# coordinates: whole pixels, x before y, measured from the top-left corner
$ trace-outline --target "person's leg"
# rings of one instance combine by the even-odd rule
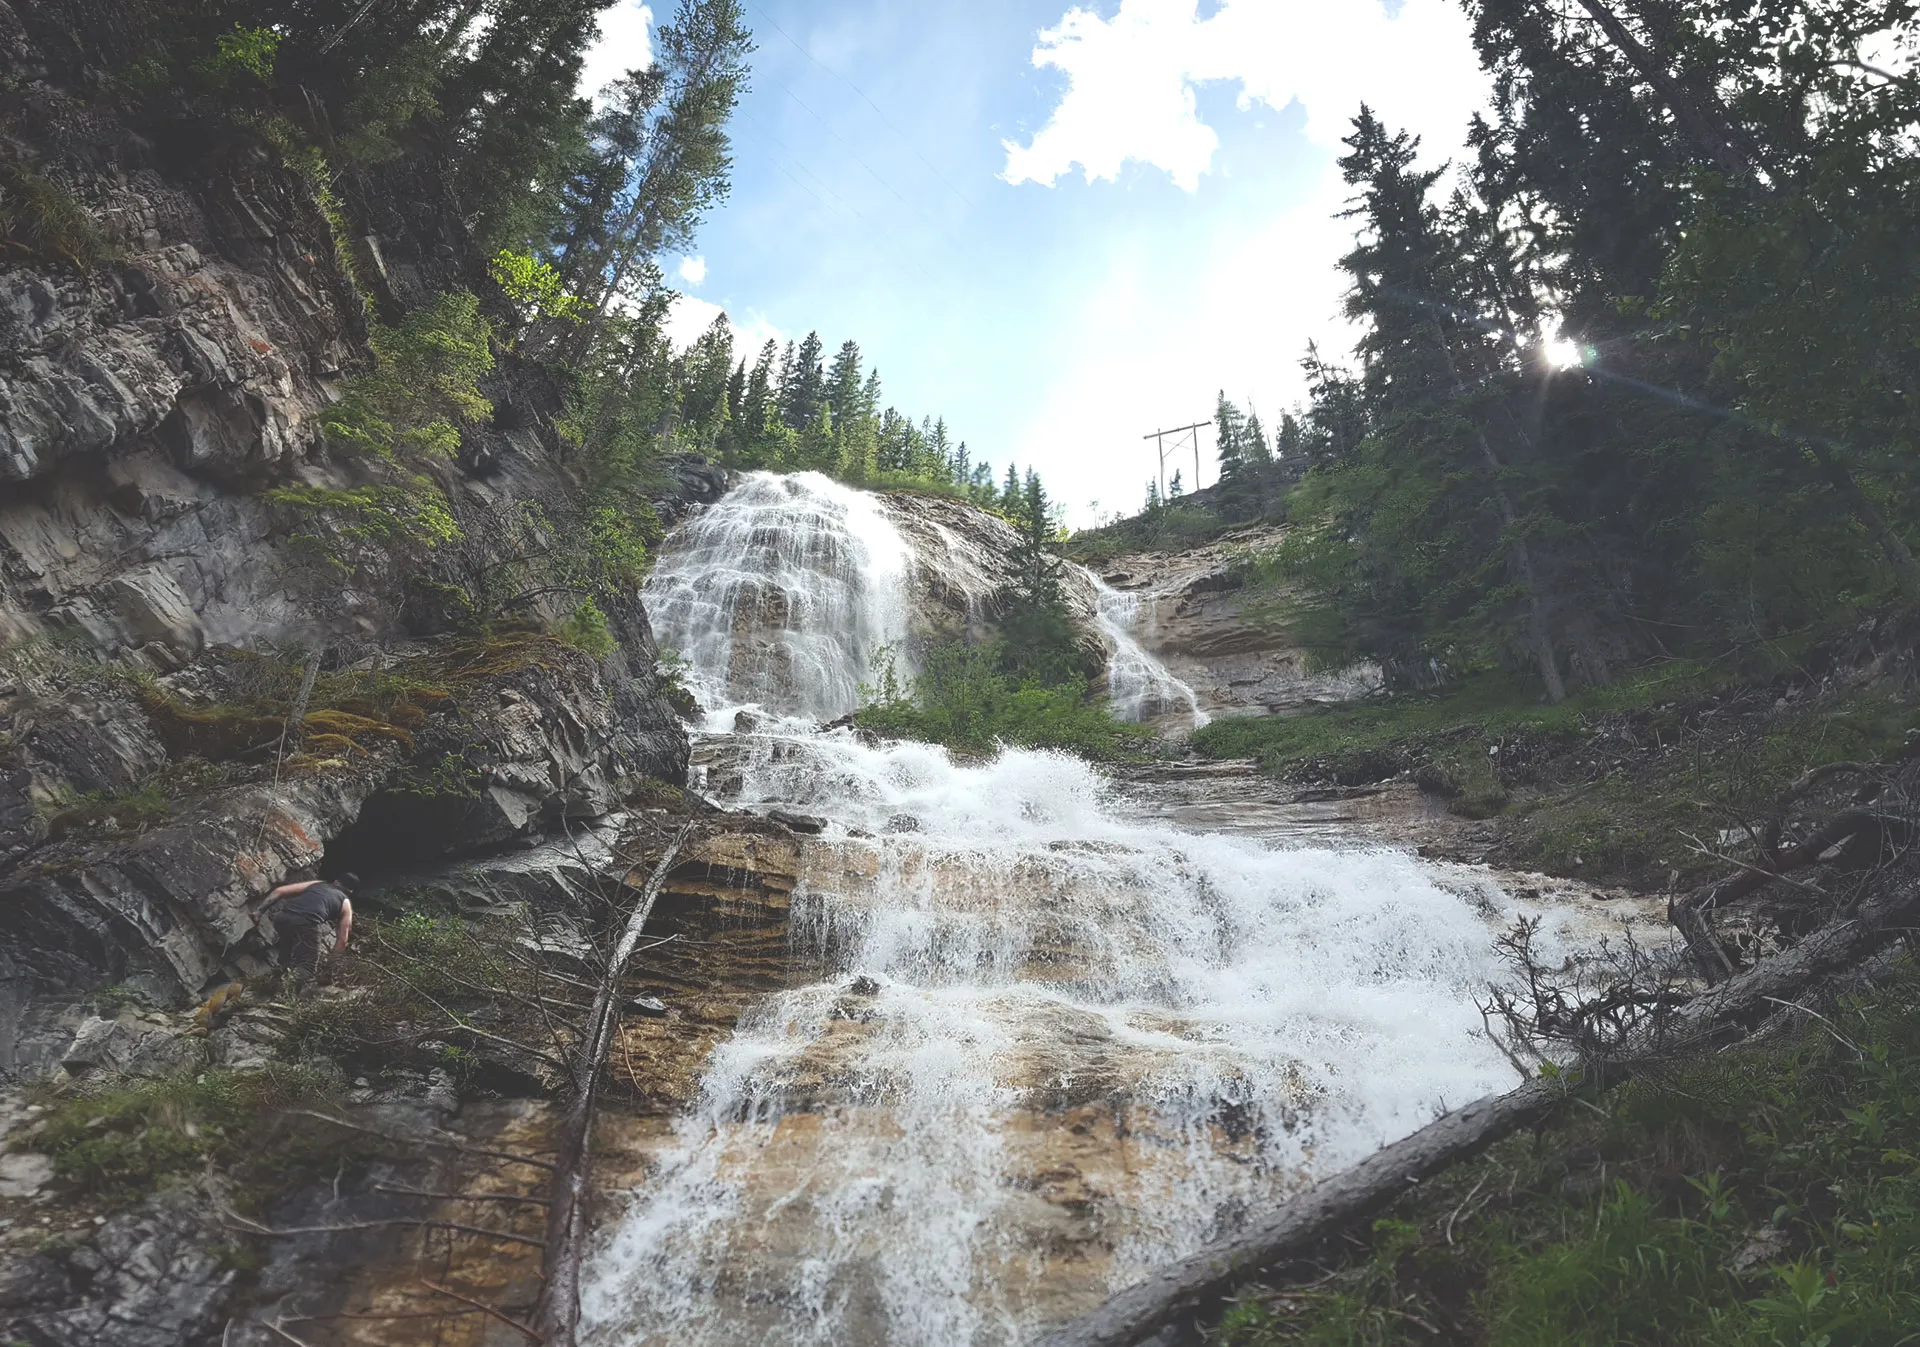
[[[283,968],[296,985],[314,977],[321,951],[319,937],[322,927],[310,921],[276,922]]]

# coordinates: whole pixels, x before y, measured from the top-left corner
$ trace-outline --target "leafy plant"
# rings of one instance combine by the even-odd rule
[[[214,52],[200,61],[196,67],[200,74],[216,87],[225,88],[245,80],[265,84],[272,81],[277,54],[283,39],[282,35],[269,28],[236,23],[232,31],[216,37]]]

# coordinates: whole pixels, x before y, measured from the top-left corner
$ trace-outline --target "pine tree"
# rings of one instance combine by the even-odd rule
[[[810,331],[797,348],[792,349],[789,361],[783,370],[780,388],[780,413],[785,425],[800,431],[810,425],[826,401],[827,382],[822,359],[824,345],[817,332]]]
[[[863,413],[862,401],[863,395],[860,347],[854,340],[847,340],[838,350],[827,378],[827,401],[833,412],[837,423],[844,426]]]
[[[1217,398],[1215,425],[1219,471],[1223,481],[1232,482],[1237,480],[1246,472],[1247,460],[1244,444],[1244,421],[1240,412],[1221,390]]]
[[[1030,469],[1022,482],[1016,480],[1017,498],[1012,512],[1018,536],[1010,561],[1011,582],[1007,589],[1002,620],[1003,661],[1008,672],[1020,678],[1054,685],[1076,676],[1078,661],[1077,639],[1066,603],[1062,578],[1064,564],[1054,554],[1054,509],[1037,472]]]

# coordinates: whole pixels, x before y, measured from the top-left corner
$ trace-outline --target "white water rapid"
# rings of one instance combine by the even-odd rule
[[[1493,884],[1446,886],[1409,854],[1182,832],[1096,769],[1068,756],[1008,749],[989,762],[957,764],[941,749],[821,731],[816,720],[848,711],[878,649],[904,632],[911,557],[882,502],[819,478],[755,476],[671,537],[646,594],[663,644],[678,647],[710,712],[701,752],[725,754],[740,773],[734,806],[800,809],[832,820],[822,837],[805,841],[789,931],[794,966],[825,973],[755,1005],[708,1061],[699,1097],[650,1151],[650,1167],[591,1264],[585,1309],[598,1347],[836,1344],[840,1347],[1012,1347],[1325,1172],[1514,1077],[1477,1029],[1476,992],[1498,973],[1489,948],[1511,905]],[[1157,696],[1147,668],[1113,674],[1120,695]],[[730,734],[743,702],[786,713]],[[1102,616],[1125,630],[1118,602]]]

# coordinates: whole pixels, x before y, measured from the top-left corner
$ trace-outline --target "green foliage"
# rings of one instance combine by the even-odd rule
[[[1356,244],[1342,261],[1360,339],[1353,370],[1307,353],[1310,406],[1279,437],[1314,465],[1287,508],[1295,530],[1261,577],[1277,613],[1325,664],[1371,659],[1398,689],[1502,669],[1557,700],[1570,688],[1608,683],[1645,660],[1748,648],[1920,599],[1920,514],[1910,482],[1920,384],[1920,269],[1912,254],[1920,157],[1909,130],[1920,109],[1920,81],[1863,67],[1859,46],[1895,35],[1906,53],[1915,33],[1912,6],[1823,0],[1787,7],[1730,0],[1628,9],[1621,29],[1558,18],[1532,0],[1475,0],[1475,41],[1498,95],[1471,135],[1466,169],[1450,193],[1411,140],[1362,108],[1343,156]],[[1215,418],[1226,479],[1244,477],[1258,449],[1224,395]],[[1576,368],[1554,368],[1548,341],[1557,329],[1586,357]]]
[[[555,321],[576,324],[584,322],[585,312],[581,300],[566,290],[559,274],[551,264],[528,253],[503,248],[489,263],[489,275],[519,312],[523,322]]]
[[[565,642],[599,659],[604,659],[618,647],[606,617],[594,600],[588,597],[578,604],[556,634]]]
[[[310,1171],[345,1154],[340,1136],[318,1136],[313,1128],[278,1116],[282,1109],[325,1101],[327,1087],[308,1070],[277,1065],[258,1073],[207,1072],[197,1076],[149,1081],[66,1098],[49,1113],[37,1144],[53,1158],[56,1175],[80,1193],[119,1204],[133,1201],[170,1179],[196,1173],[211,1161],[248,1180],[282,1192],[290,1171]]]
[[[1781,1343],[1865,1347],[1909,1341],[1920,1316],[1920,1172],[1911,1143],[1920,1128],[1920,983],[1910,968],[1887,989],[1841,1006],[1787,1045],[1686,1065],[1662,1080],[1633,1084],[1593,1099],[1542,1137],[1509,1140],[1486,1157],[1424,1184],[1376,1224],[1366,1257],[1337,1267],[1322,1286],[1244,1299],[1221,1324],[1228,1347],[1450,1341],[1500,1347],[1658,1342],[1694,1347]]]
[[[856,715],[856,724],[883,736],[931,741],[970,754],[994,753],[1001,745],[1062,750],[1097,760],[1123,760],[1145,756],[1154,740],[1152,732],[1116,721],[1107,706],[1087,700],[1085,682],[1076,678],[1050,685],[1005,673],[1005,652],[997,645],[944,644],[927,650],[918,677],[903,678],[890,654],[879,660],[876,684],[863,690],[866,703]]]
[[[236,23],[232,31],[216,37],[214,52],[201,60],[196,67],[199,74],[216,87],[224,89],[246,80],[263,85],[272,82],[277,55],[283,39],[282,35],[267,27],[251,27]]]
[[[370,337],[374,368],[345,382],[341,399],[321,420],[334,443],[384,458],[450,457],[459,449],[460,427],[491,416],[492,406],[479,390],[476,380],[493,368],[490,325],[479,313],[477,299],[468,291],[451,291],[406,316],[396,327],[376,326]]]
[[[49,179],[19,164],[0,165],[0,247],[15,260],[60,261],[86,273],[115,253],[95,223],[93,217],[68,191]]]

